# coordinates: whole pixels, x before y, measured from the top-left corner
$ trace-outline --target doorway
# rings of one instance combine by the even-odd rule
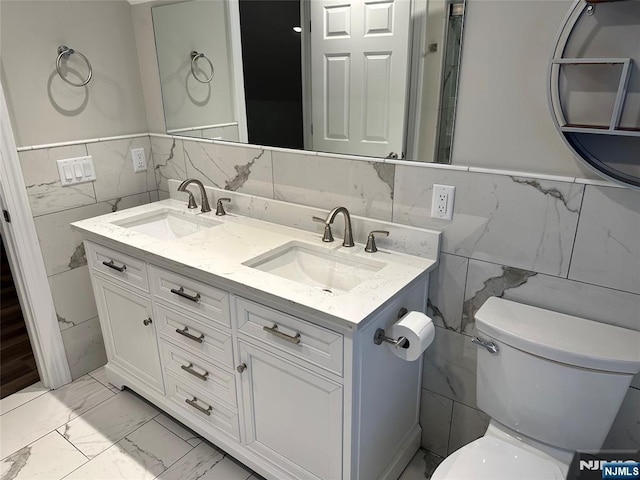
[[[249,142],[256,145],[275,146],[297,149],[304,149],[302,68],[301,15],[300,2],[288,0],[240,0],[239,4],[244,82]]]
[[[33,384],[40,380],[32,348],[27,331],[22,311],[2,237],[0,236],[1,253],[0,258],[0,398],[4,398]]]

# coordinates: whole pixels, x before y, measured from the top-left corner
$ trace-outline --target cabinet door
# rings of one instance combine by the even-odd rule
[[[247,366],[241,374],[245,416],[247,447],[289,472],[296,478],[331,479],[342,479],[342,427],[343,409],[342,386],[302,367],[265,350],[241,341],[239,351],[242,364]]]
[[[156,389],[164,394],[159,352],[152,314],[151,300],[98,277],[94,277],[94,286],[99,314],[109,361],[123,368],[126,372]]]

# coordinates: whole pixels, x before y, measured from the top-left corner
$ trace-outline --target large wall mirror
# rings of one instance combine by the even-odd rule
[[[171,134],[226,140],[262,145],[366,156],[400,158],[430,162],[450,163],[464,19],[464,0],[190,0],[185,2],[155,6],[152,12],[167,132]]]

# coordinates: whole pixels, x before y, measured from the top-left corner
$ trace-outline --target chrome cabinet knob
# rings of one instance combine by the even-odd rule
[[[148,325],[152,324],[152,320],[150,317],[148,318],[144,320],[143,319],[143,324],[146,326],[150,326]]]
[[[242,373],[247,369],[247,365],[244,363],[243,363],[238,366],[237,366],[236,370],[240,373]]]

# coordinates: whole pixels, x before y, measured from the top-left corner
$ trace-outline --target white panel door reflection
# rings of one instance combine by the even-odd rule
[[[408,85],[410,0],[363,1],[311,0],[311,64],[312,74],[313,150],[382,157],[394,152],[401,158],[404,149],[403,142],[406,116],[405,107]]]

